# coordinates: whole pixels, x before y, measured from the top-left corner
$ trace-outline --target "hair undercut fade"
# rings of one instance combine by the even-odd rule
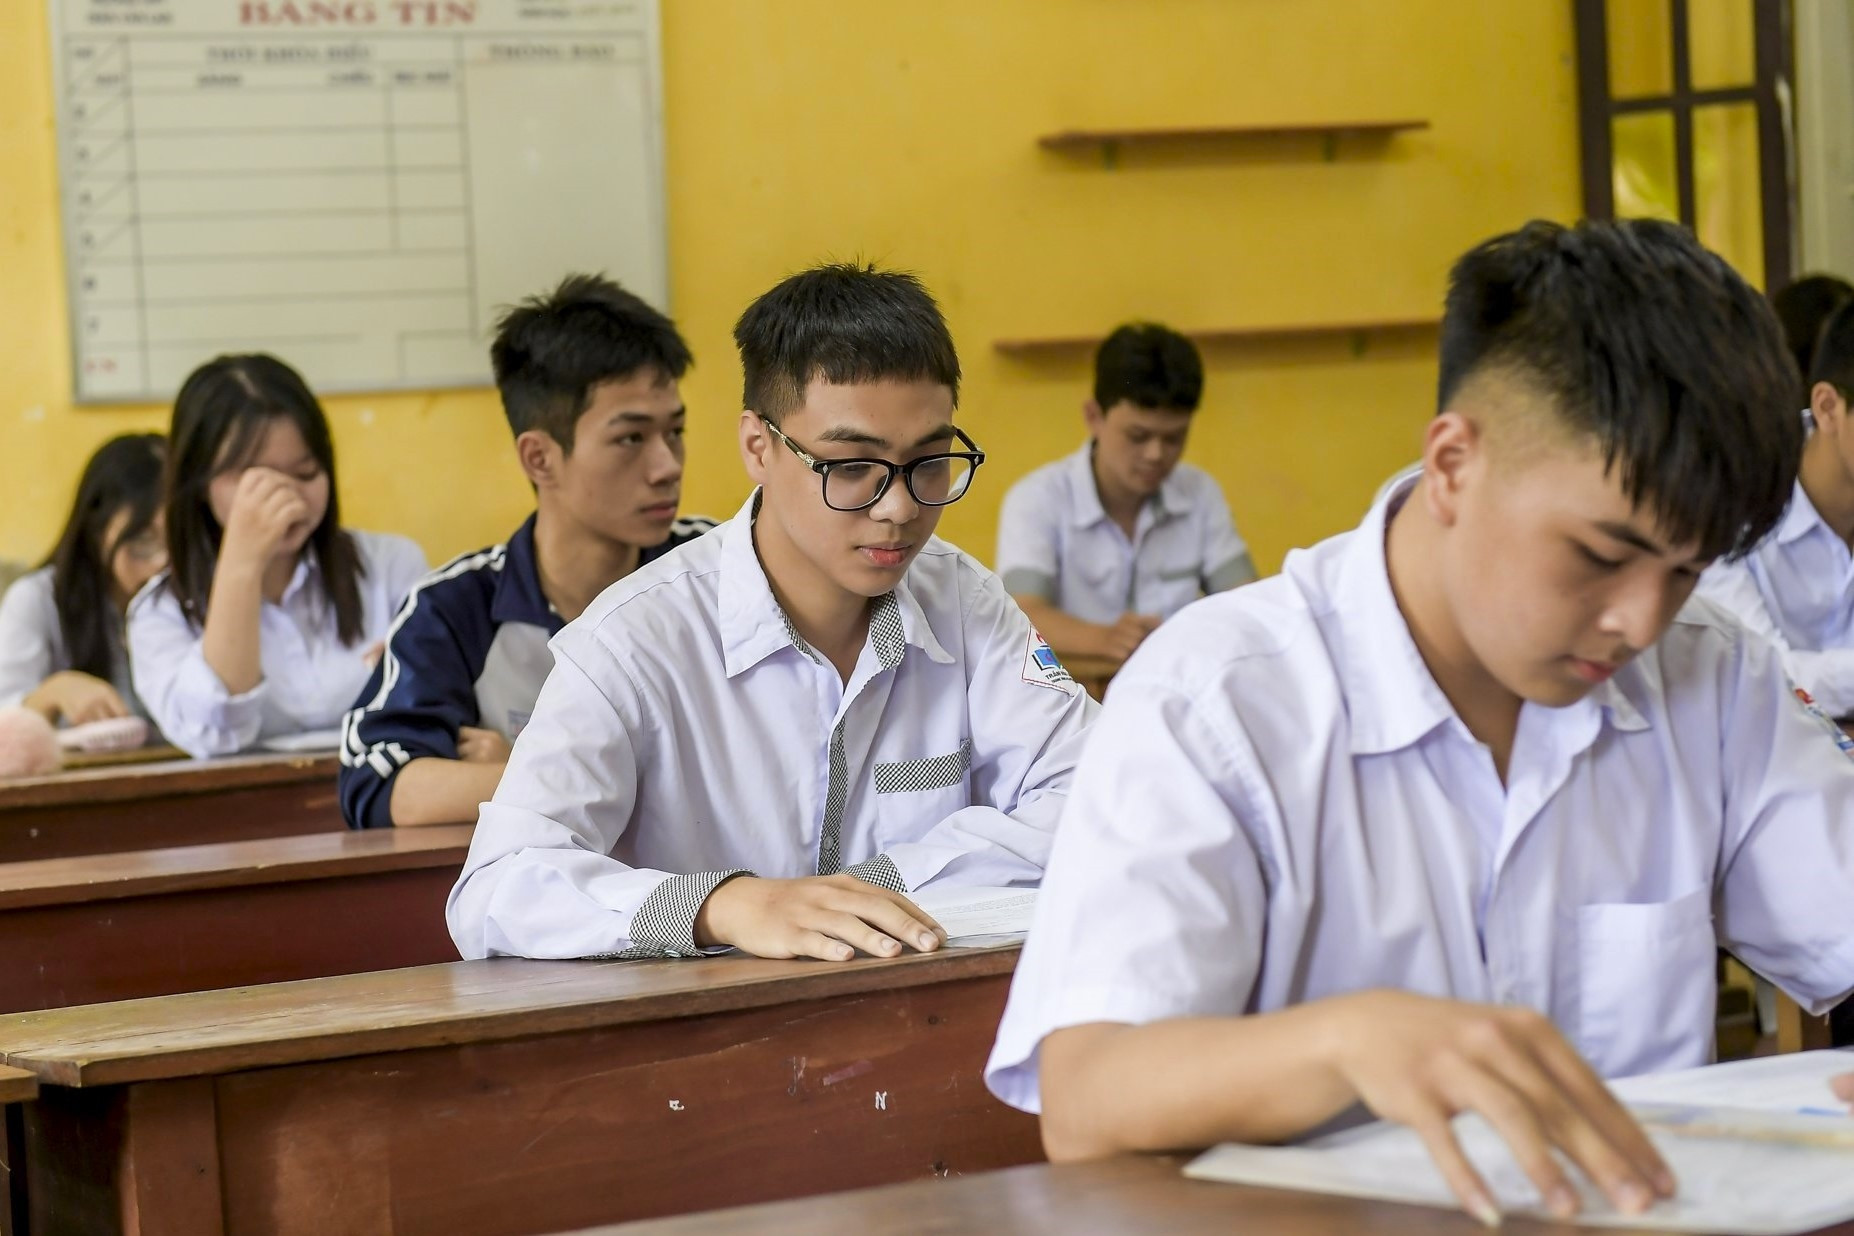
[[[490,353],[493,371],[511,430],[517,436],[530,430],[542,430],[571,453],[577,421],[592,401],[594,388],[607,381],[623,380],[641,372],[659,373],[666,382],[680,379],[693,361],[690,352],[671,319],[611,280],[600,275],[574,274],[564,279],[551,293],[527,299],[500,317]]]
[[[1795,373],[1777,318],[1765,298],[1683,228],[1663,221],[1640,219],[1564,226],[1540,220],[1480,244],[1458,260],[1451,273],[1440,343],[1439,407],[1444,410],[1465,381],[1480,371],[1507,370],[1546,394],[1570,431],[1594,440],[1631,501],[1650,512],[1666,535],[1709,558],[1741,556],[1776,524],[1791,496],[1805,434],[1793,402]]]
[[[916,276],[863,264],[826,264],[788,277],[750,304],[733,329],[744,370],[743,406],[776,424],[803,403],[805,388],[815,379],[838,385],[884,381],[927,381],[948,387],[957,406],[961,373],[955,346],[937,303]]]
[[[1187,337],[1160,324],[1133,323],[1120,326],[1102,342],[1095,356],[1094,401],[1104,411],[1124,401],[1146,409],[1194,412],[1200,404],[1204,382],[1203,360],[1194,344]]]

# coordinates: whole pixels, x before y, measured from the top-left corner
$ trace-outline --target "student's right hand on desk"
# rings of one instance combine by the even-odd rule
[[[309,507],[295,481],[284,473],[270,468],[253,466],[247,469],[240,476],[223,536],[220,556],[222,561],[261,570],[281,549],[293,529],[308,517]]]
[[[61,719],[68,724],[74,725],[127,716],[130,711],[121,696],[109,682],[74,669],[56,673],[47,678],[25,703],[55,723]]]
[[[1535,1010],[1443,1000],[1396,991],[1374,991],[1334,998],[1335,1007],[1345,1005],[1336,1027],[1334,1061],[1340,1074],[1366,1107],[1383,1119],[1406,1125],[1419,1135],[1450,1186],[1469,1213],[1485,1219],[1496,1213],[1491,1195],[1456,1140],[1449,1119],[1460,1112],[1477,1112],[1501,1137],[1554,1213],[1567,1217],[1577,1210],[1577,1198],[1553,1149],[1567,1157],[1625,1213],[1638,1213],[1675,1190],[1673,1176],[1638,1124],[1552,1024]]]
[[[1128,612],[1113,623],[1102,627],[1097,655],[1123,661],[1133,653],[1146,637],[1158,628],[1161,620],[1154,616]]]
[[[904,896],[847,874],[786,879],[739,876],[724,882],[707,897],[695,921],[694,940],[703,947],[730,945],[759,957],[848,961],[857,949],[876,957],[897,957],[905,945],[923,953],[939,949],[945,938],[938,924]]]

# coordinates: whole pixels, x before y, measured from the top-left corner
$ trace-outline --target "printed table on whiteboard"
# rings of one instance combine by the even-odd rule
[[[481,384],[489,379],[485,344],[497,311],[575,270],[603,271],[660,307],[667,300],[656,0],[52,0],[60,159],[77,396],[82,401],[170,399],[189,370],[222,351],[272,351],[297,366],[319,390],[369,390]]]

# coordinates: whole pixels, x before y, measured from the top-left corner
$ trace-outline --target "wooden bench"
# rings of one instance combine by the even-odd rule
[[[930,1230],[938,1236],[1048,1236],[1162,1232],[1170,1236],[1228,1236],[1232,1233],[1264,1233],[1268,1236],[1335,1236],[1352,1233],[1484,1236],[1486,1229],[1464,1214],[1431,1208],[1186,1180],[1180,1173],[1183,1157],[1126,1157],[1090,1164],[1024,1166],[951,1180],[909,1183],[836,1195],[597,1229],[581,1236],[881,1236]],[[1509,1217],[1501,1229],[1516,1236],[1571,1236],[1595,1229]],[[1854,1234],[1854,1223],[1825,1230],[1843,1236]]]
[[[258,754],[207,760],[179,760],[68,771],[45,777],[0,781],[0,863],[233,841],[343,830],[336,790],[337,756]]]
[[[533,1233],[1014,1165],[1041,1157],[1036,1121],[995,1101],[980,1080],[1017,954],[1015,947],[833,965],[726,957],[688,961],[604,962],[482,961],[0,1017],[0,1058],[39,1077],[40,1097],[21,1109],[23,1197],[14,1231],[205,1235],[376,1232],[478,1234]]]
[[[457,958],[442,915],[446,898],[462,867],[473,826],[333,833],[0,865],[0,1011],[12,1012],[433,963]]]

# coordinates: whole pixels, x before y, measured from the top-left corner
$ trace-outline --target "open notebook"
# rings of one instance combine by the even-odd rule
[[[1854,1053],[1824,1050],[1620,1081],[1613,1087],[1643,1122],[1680,1182],[1677,1196],[1636,1217],[1621,1215],[1595,1190],[1579,1179],[1584,1210],[1576,1222],[1590,1226],[1691,1232],[1802,1233],[1854,1218],[1854,1122],[1829,1090],[1828,1077],[1854,1070]],[[1456,1208],[1452,1195],[1414,1132],[1379,1122],[1291,1147],[1220,1146],[1195,1159],[1184,1171],[1194,1178]],[[1505,1212],[1547,1217],[1536,1192],[1491,1128],[1474,1115],[1457,1118],[1456,1133]]]

